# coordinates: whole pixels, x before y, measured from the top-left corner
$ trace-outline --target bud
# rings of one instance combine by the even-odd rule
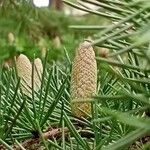
[[[61,46],[61,42],[59,36],[55,36],[54,40],[53,38],[53,43],[55,48],[60,48]]]
[[[101,48],[100,47],[99,52],[100,57],[107,58],[109,54],[109,49],[105,48]]]
[[[38,46],[41,51],[41,57],[44,58],[45,58],[47,50],[46,46],[47,48],[47,44],[46,41],[42,38],[41,38],[38,43]]]
[[[42,47],[41,50],[41,57],[44,58],[46,57],[47,50],[46,47]]]
[[[11,32],[9,32],[8,35],[8,40],[9,44],[13,44],[15,40],[14,34]]]
[[[79,102],[82,100],[89,100],[92,96],[96,94],[97,80],[97,66],[95,58],[95,54],[92,45],[91,47],[91,42],[84,41],[79,47],[76,52],[76,55],[72,66],[71,81],[71,106],[73,114],[78,117],[86,117],[86,113],[89,114],[91,113],[91,103],[89,102]]]

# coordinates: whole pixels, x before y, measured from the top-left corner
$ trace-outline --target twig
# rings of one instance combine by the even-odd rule
[[[62,132],[62,128],[55,128],[57,129],[52,129],[48,131],[47,130],[44,134],[43,132],[43,136],[45,140],[48,139],[53,139],[53,137],[59,138],[60,137],[61,137]],[[39,144],[41,140],[40,137],[35,137],[28,139],[21,143],[21,144],[24,148],[28,148],[35,144]],[[13,148],[15,150],[21,150],[21,149],[18,145],[14,145]],[[67,133],[69,131],[68,128],[64,128],[64,132]]]

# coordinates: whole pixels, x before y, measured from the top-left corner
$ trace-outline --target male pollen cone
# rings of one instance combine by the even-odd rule
[[[26,56],[22,54],[17,58],[16,64],[16,68],[17,68],[18,75],[21,79],[21,86],[22,92],[26,95],[30,97],[32,96],[32,65],[30,61],[27,56]],[[33,79],[34,85],[34,91],[36,91],[36,92],[40,89],[41,85],[41,81],[43,70],[43,68],[42,61],[38,58],[34,60],[34,81]]]
[[[72,66],[71,81],[71,106],[73,114],[78,117],[87,117],[87,114],[91,114],[91,103],[89,102],[83,102],[83,100],[87,100],[91,99],[92,96],[96,94],[97,80],[97,66],[95,58],[95,54],[93,48],[90,41],[84,41],[84,42],[80,44],[78,49],[77,49],[75,58]]]

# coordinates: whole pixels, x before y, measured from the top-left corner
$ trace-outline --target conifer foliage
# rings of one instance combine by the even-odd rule
[[[85,21],[85,25],[74,25],[70,23],[69,27],[77,32],[83,30],[88,33],[92,30],[98,31],[92,37],[92,41],[79,41],[82,43],[77,47],[77,51],[73,62],[68,55],[68,49],[65,49],[65,61],[48,63],[50,50],[46,52],[44,59],[41,60],[34,55],[30,58],[23,54],[19,55],[17,54],[14,60],[14,65],[6,69],[3,62],[1,62],[0,73],[0,149],[18,150],[31,149],[35,149],[83,150],[124,150],[149,149],[150,145],[150,74],[150,12],[150,2],[146,0],[84,0],[77,3],[68,0],[64,0],[64,3],[77,9],[82,10],[99,17],[99,19],[104,20],[104,24],[94,25],[88,25]],[[48,29],[47,19],[36,10],[29,1],[3,0],[0,3],[0,31],[2,37],[0,40],[0,60],[9,57],[12,51],[22,53],[26,45],[30,46],[34,49],[40,37],[46,37],[51,31],[45,33],[44,31]],[[96,5],[100,9],[94,10],[88,8],[86,4]],[[45,26],[38,22],[38,16],[45,21]],[[24,44],[19,42],[23,39],[28,39]],[[8,49],[9,53],[5,53]],[[33,15],[36,18],[32,19]]]

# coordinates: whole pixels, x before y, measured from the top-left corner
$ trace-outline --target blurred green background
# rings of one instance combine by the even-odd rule
[[[62,61],[64,58],[64,49],[66,49],[71,57],[74,55],[75,49],[79,42],[88,37],[94,35],[95,31],[70,29],[69,26],[72,25],[86,25],[84,24],[92,25],[96,25],[101,24],[105,20],[98,17],[100,16],[91,15],[77,16],[65,15],[64,10],[57,10],[53,7],[42,7],[38,8],[33,5],[32,1],[13,1],[10,0],[1,2],[0,17],[0,60],[7,60],[21,53],[26,54],[31,59],[35,54],[35,57],[40,57],[40,58],[44,57],[46,50],[49,50],[49,62],[56,61]]]

